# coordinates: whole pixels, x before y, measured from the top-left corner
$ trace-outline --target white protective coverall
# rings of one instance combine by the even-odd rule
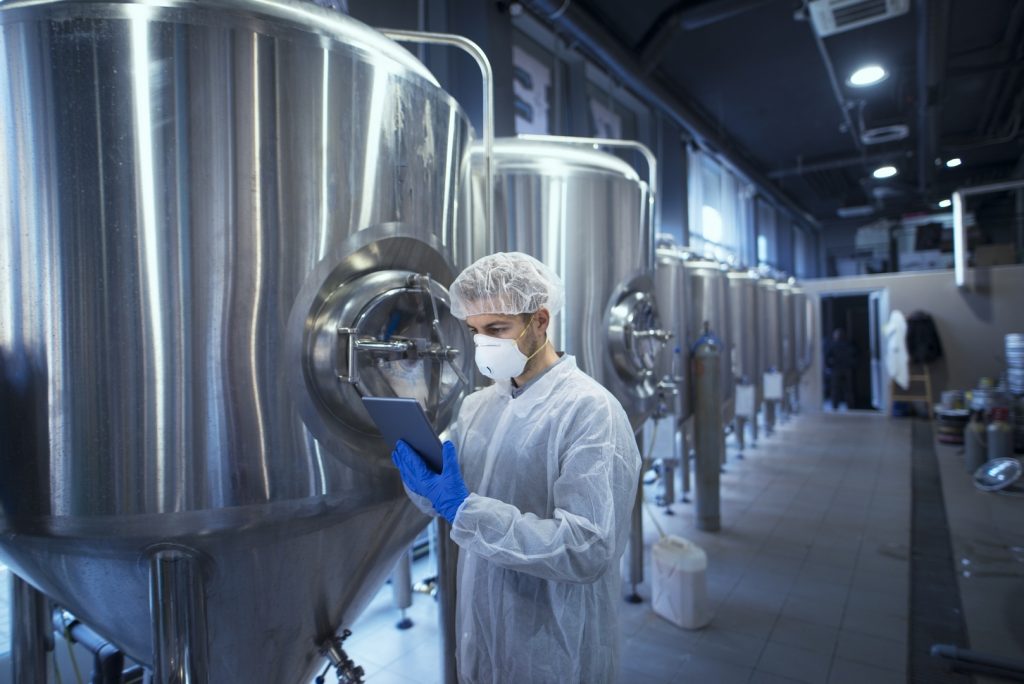
[[[513,399],[509,381],[500,381],[467,397],[450,432],[470,494],[455,516],[451,537],[460,547],[456,623],[458,676],[461,684],[500,683],[529,684],[597,684],[616,680],[619,648],[617,606],[622,601],[619,562],[627,541],[641,460],[629,421],[619,402],[602,386],[578,369],[573,357],[568,355]],[[412,495],[423,510],[431,511],[428,500]]]
[[[887,373],[902,389],[906,390],[910,387],[909,372],[909,354],[906,343],[907,321],[901,311],[893,309],[888,322],[882,327],[882,332],[885,337],[885,351],[884,362]]]

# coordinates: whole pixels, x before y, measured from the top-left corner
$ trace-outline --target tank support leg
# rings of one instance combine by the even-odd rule
[[[643,602],[637,591],[638,586],[643,580],[643,473],[641,468],[635,504],[632,512],[629,544],[630,562],[629,568],[631,591],[626,600],[632,603],[638,603]],[[636,433],[637,446],[640,453],[644,454],[642,429]]]
[[[442,684],[457,684],[456,639],[456,612],[457,568],[459,547],[450,538],[451,527],[443,518],[437,517],[437,560],[438,564],[437,591],[440,624],[442,655]]]
[[[407,609],[412,605],[412,548],[401,555],[392,573],[391,581],[395,606],[400,611],[401,617],[395,628],[401,630],[410,629],[414,623],[406,614]]]
[[[14,684],[34,684],[47,681],[47,652],[52,646],[52,642],[48,601],[44,595],[12,572],[11,595],[11,626],[12,630],[11,653]]]

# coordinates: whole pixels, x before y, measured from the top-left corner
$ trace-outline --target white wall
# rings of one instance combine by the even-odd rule
[[[956,289],[952,270],[808,280],[803,282],[804,289],[817,299],[824,294],[864,293],[876,290],[888,290],[890,307],[908,314],[921,310],[934,318],[945,356],[930,367],[934,402],[938,401],[939,393],[946,389],[967,389],[975,386],[979,377],[987,376],[998,377],[1005,368],[1003,335],[1012,332],[1024,332],[1024,264],[971,270],[969,282],[973,280],[973,288],[963,291]],[[822,364],[820,344],[816,344],[814,360],[801,385],[803,404],[809,410],[819,410],[822,403]],[[820,334],[820,302],[817,319]]]

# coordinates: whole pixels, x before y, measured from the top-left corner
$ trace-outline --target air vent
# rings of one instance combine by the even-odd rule
[[[845,206],[838,208],[837,215],[841,218],[859,218],[869,216],[874,213],[874,208],[869,205],[857,205],[853,206]]]
[[[866,129],[861,134],[861,141],[866,145],[872,145],[892,142],[905,139],[909,136],[909,127],[903,123]]]
[[[824,37],[868,25],[898,16],[907,12],[909,8],[909,0],[812,0],[808,5],[814,29],[818,35]]]

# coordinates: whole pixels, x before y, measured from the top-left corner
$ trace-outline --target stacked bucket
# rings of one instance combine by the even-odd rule
[[[1012,418],[1014,430],[1014,439],[1015,451],[1024,453],[1024,333],[1013,333],[1005,335],[1005,353],[1007,365],[1006,386],[1012,397]]]

